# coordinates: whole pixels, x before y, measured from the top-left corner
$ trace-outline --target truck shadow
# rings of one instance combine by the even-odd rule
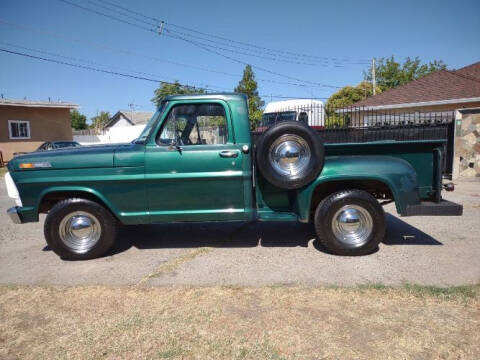
[[[313,241],[312,245],[320,251],[328,253],[330,252],[322,246],[317,239],[312,225],[293,222],[284,222],[222,223],[183,223],[150,225],[128,226],[123,227],[117,244],[108,256],[128,250],[131,246],[142,249],[179,248],[210,247],[225,248],[243,248],[260,246],[267,247],[308,247],[308,242]],[[442,243],[415,227],[394,216],[387,214],[387,233],[383,243],[387,245],[442,245]]]
[[[386,216],[387,225],[387,229],[386,236],[383,243],[387,245],[443,245],[442,243],[426,233],[415,227],[396,217],[392,215],[387,213]]]

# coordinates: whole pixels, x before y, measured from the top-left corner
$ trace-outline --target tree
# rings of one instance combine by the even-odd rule
[[[432,62],[422,64],[421,60],[416,56],[413,60],[409,57],[406,58],[403,64],[396,61],[393,56],[389,58],[382,58],[377,61],[375,68],[377,85],[384,91],[407,83],[410,81],[417,79],[436,71],[446,69],[446,64],[440,60],[435,60]],[[369,71],[364,73],[364,79],[370,82],[372,81],[371,66]]]
[[[87,129],[86,116],[82,114],[77,110],[72,110],[70,114],[71,116],[71,127],[76,130],[80,130]]]
[[[249,115],[251,122],[251,128],[254,129],[260,121],[262,117],[262,108],[264,104],[264,101],[262,101],[258,93],[258,85],[255,79],[255,76],[252,69],[251,65],[246,65],[245,70],[244,68],[243,76],[238,85],[234,90],[236,92],[246,94],[248,98],[248,105]]]
[[[336,109],[344,107],[349,106],[372,95],[373,95],[373,88],[372,84],[364,81],[354,87],[350,86],[346,86],[342,88],[330,96],[326,104],[327,109]],[[376,90],[377,95],[383,90],[377,85]]]
[[[176,81],[173,83],[161,83],[159,87],[154,91],[154,97],[150,100],[158,107],[165,98],[170,95],[175,95],[198,94],[203,94],[206,92],[205,89],[199,88],[193,86],[183,85]]]
[[[110,119],[110,115],[109,112],[101,111],[99,115],[96,116],[91,118],[92,122],[91,127],[98,130],[101,129],[103,129]]]
[[[326,127],[330,127],[343,126],[348,124],[350,120],[349,114],[347,111],[345,114],[339,113],[336,110],[350,106],[359,101],[373,95],[373,86],[370,82],[363,81],[354,87],[350,86],[346,86],[331,95],[326,104]],[[376,89],[377,94],[382,92],[381,88],[377,86]]]

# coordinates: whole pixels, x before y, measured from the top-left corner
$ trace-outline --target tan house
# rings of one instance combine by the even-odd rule
[[[5,99],[0,99],[0,149],[4,161],[8,162],[16,152],[30,152],[36,150],[44,141],[63,140],[72,140],[72,133],[70,115],[70,110],[78,107],[78,105],[64,102],[51,102]]]

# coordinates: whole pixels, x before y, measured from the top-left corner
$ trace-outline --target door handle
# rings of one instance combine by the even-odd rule
[[[238,152],[236,151],[222,151],[219,153],[220,157],[227,158],[234,158],[238,157]]]

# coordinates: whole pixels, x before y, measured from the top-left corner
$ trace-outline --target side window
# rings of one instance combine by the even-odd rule
[[[305,112],[300,112],[300,113],[298,117],[298,121],[308,125],[308,114]]]
[[[12,139],[30,139],[30,122],[28,121],[16,120],[8,120],[9,130],[9,138]]]
[[[178,105],[172,108],[167,118],[159,137],[156,140],[159,145],[170,145],[174,143],[181,145],[212,145],[225,144],[227,141],[227,128],[225,112],[222,104],[210,103],[204,103],[200,104],[192,104]]]

